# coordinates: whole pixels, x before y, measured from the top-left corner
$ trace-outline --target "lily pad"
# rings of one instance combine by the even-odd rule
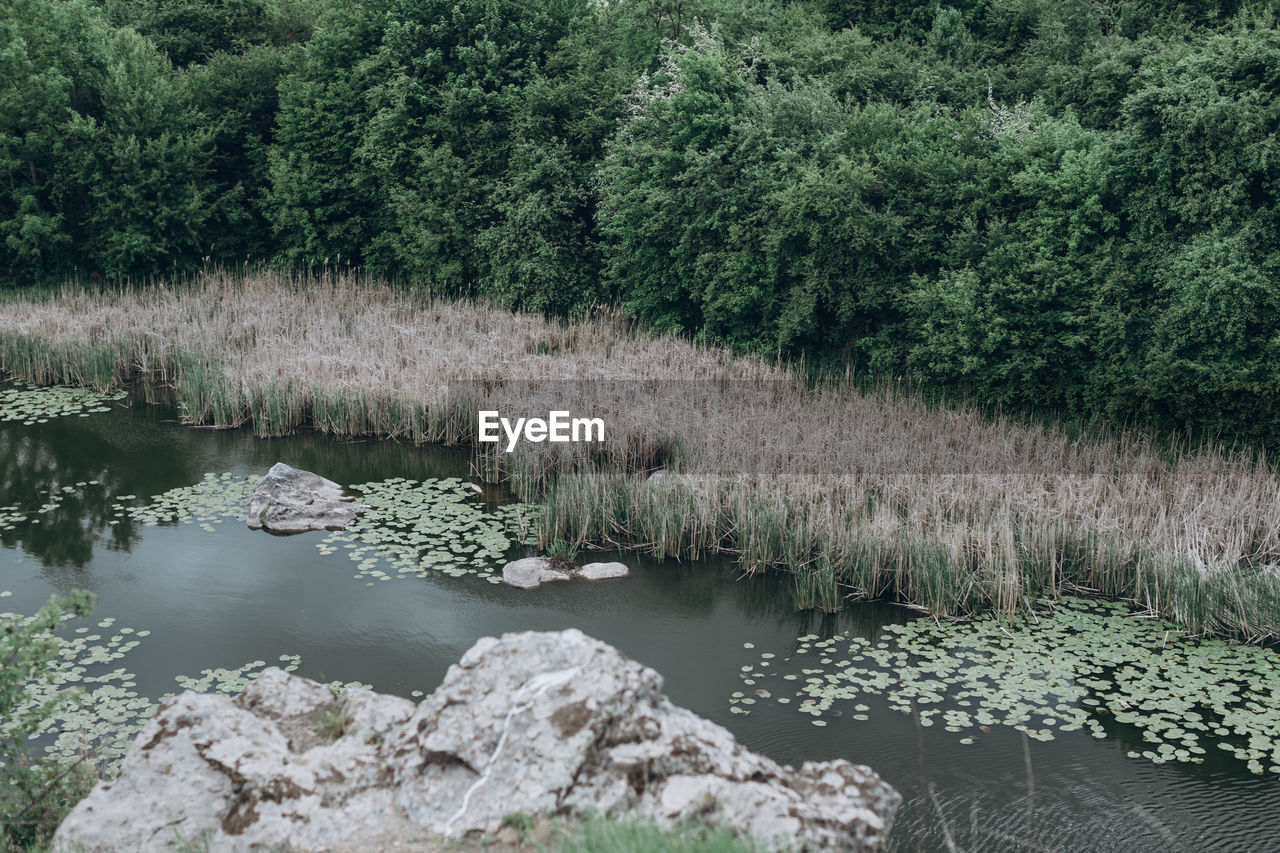
[[[533,517],[541,508],[527,504],[510,504],[489,512],[460,478],[416,480],[394,478],[350,487],[359,494],[359,501],[369,507],[348,529],[333,532],[316,545],[323,555],[345,548],[359,575],[372,583],[408,576],[425,577],[432,574],[480,576],[493,583],[500,582],[500,568],[512,546],[533,542]]]
[[[72,687],[77,695],[57,712],[47,717],[32,738],[52,757],[68,760],[91,754],[105,777],[113,775],[139,730],[171,693],[152,699],[137,692],[137,676],[119,664],[151,632],[121,627],[108,639],[81,626],[70,630],[62,630],[52,635],[58,646],[58,656],[47,679],[26,685],[26,700],[11,720],[0,720],[0,737],[11,737],[13,722],[26,716],[25,712],[55,699],[60,692]],[[232,669],[204,669],[199,676],[176,676],[179,688],[230,696],[241,693],[249,683],[271,665],[292,672],[301,666],[301,656],[285,653],[270,665],[259,659]],[[0,628],[28,624],[33,617],[15,613],[0,613]],[[339,693],[348,688],[372,689],[366,683],[333,681],[328,685]],[[108,618],[97,624],[110,629],[116,620]]]
[[[127,397],[126,391],[102,393],[86,388],[63,386],[51,386],[45,387],[17,384],[0,390],[0,422],[19,422],[29,425],[46,422],[52,418],[109,411],[109,407],[102,404]]]
[[[1124,605],[1067,598],[1031,622],[1014,627],[992,616],[953,624],[925,619],[888,627],[875,641],[845,633],[824,639],[812,634],[800,637],[789,655],[778,658],[765,651],[760,660],[772,659],[775,669],[763,676],[758,665],[741,666],[740,678],[776,678],[778,701],[800,698],[799,711],[818,717],[838,705],[852,707],[854,720],[868,717],[864,697],[877,696],[898,712],[918,715],[922,726],[932,726],[938,716],[946,731],[963,735],[961,743],[971,743],[977,734],[998,725],[1022,731],[1030,738],[1047,742],[1072,731],[1086,731],[1097,739],[1109,735],[1104,720],[1130,729],[1133,736],[1155,746],[1145,751],[1129,750],[1126,754],[1157,762],[1203,762],[1205,740],[1213,740],[1258,774],[1280,765],[1280,656],[1274,649],[1187,636],[1171,623],[1132,615]],[[735,693],[730,706],[745,700]]]

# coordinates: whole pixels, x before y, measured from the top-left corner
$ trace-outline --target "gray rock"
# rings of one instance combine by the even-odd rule
[[[509,585],[524,589],[533,589],[546,582],[569,580],[571,576],[565,572],[553,569],[549,560],[539,557],[531,557],[509,562],[503,567],[502,580]]]
[[[621,562],[599,563],[589,563],[572,572],[568,572],[552,569],[550,560],[540,557],[531,557],[509,562],[503,567],[502,580],[509,585],[524,589],[534,589],[546,582],[569,580],[575,578],[590,580],[625,577],[629,575],[629,568]]]
[[[743,749],[728,731],[674,705],[661,694],[661,676],[601,642],[573,630],[480,639],[447,674],[439,689],[416,707],[406,700],[353,689],[336,699],[321,685],[278,671],[268,671],[235,700],[187,692],[165,703],[138,736],[115,781],[100,783],[60,826],[53,843],[56,851],[172,850],[193,842],[210,851],[331,849],[375,838],[384,849],[419,835],[442,839],[497,831],[507,814],[578,816],[594,812],[613,817],[648,819],[665,826],[691,817],[727,827],[772,849],[876,851],[883,847],[901,797],[871,770],[842,760],[806,764],[796,771]]]
[[[296,533],[317,530],[335,530],[348,527],[367,506],[353,503],[351,498],[344,495],[341,485],[313,473],[296,469],[284,463],[276,463],[258,486],[250,501],[247,524],[252,529],[263,529],[278,533]]]
[[[626,577],[629,575],[629,568],[621,562],[596,562],[583,565],[576,573],[577,577],[588,580],[597,580]]]

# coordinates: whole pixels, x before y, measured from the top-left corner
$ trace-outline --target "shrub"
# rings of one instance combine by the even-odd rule
[[[77,761],[69,764],[34,759],[26,746],[27,739],[38,732],[42,723],[74,699],[74,691],[62,691],[43,701],[34,698],[33,688],[50,679],[59,646],[53,630],[66,618],[87,616],[93,604],[93,594],[77,590],[64,597],[54,597],[32,617],[10,616],[0,620],[0,837],[7,848],[26,848],[47,843],[58,823],[94,781],[91,768]]]

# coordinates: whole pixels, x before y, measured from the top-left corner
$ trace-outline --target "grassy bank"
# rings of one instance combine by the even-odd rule
[[[890,388],[868,395],[849,382],[800,382],[789,369],[672,338],[647,336],[613,312],[570,323],[399,292],[349,275],[304,278],[216,273],[169,286],[100,293],[69,289],[39,299],[11,293],[0,307],[0,366],[26,381],[111,387],[134,377],[173,399],[190,423],[252,427],[266,437],[304,426],[341,434],[380,434],[418,442],[470,443],[480,407],[529,416],[561,408],[605,418],[609,439],[604,445],[524,444],[511,456],[486,446],[475,461],[482,474],[546,505],[541,540],[622,545],[673,557],[733,552],[749,572],[781,567],[791,572],[800,605],[835,609],[846,596],[893,598],[948,615],[988,608],[1016,615],[1041,598],[1080,588],[1130,600],[1195,630],[1257,640],[1280,635],[1280,476],[1265,460],[1219,448],[1166,447],[1139,433],[1073,439],[1051,427],[1024,424],[961,406],[933,406]]]

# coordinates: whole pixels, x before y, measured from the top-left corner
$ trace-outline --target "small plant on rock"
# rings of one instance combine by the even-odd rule
[[[578,547],[574,544],[562,539],[556,539],[547,546],[546,557],[553,570],[573,573],[578,567]]]
[[[338,703],[333,705],[313,712],[310,720],[321,743],[330,744],[336,741],[346,734],[352,721],[351,717]]]

